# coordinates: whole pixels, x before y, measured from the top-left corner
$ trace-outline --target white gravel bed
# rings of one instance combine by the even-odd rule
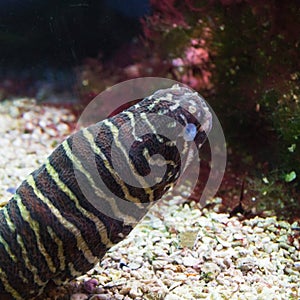
[[[0,103],[0,137],[1,141],[0,145],[0,180],[1,184],[0,195],[0,205],[5,202],[12,196],[11,191],[19,185],[29,173],[36,169],[62,140],[71,133],[69,124],[75,121],[75,117],[69,110],[50,107],[37,106],[33,99],[20,99],[12,101],[5,101]]]
[[[122,300],[137,299],[155,300],[162,299],[170,300],[191,299],[300,299],[300,283],[299,278],[300,264],[299,239],[293,237],[295,230],[291,229],[299,225],[276,220],[276,217],[257,217],[245,220],[216,212],[212,209],[200,209],[196,203],[184,204],[186,188],[182,187],[177,195],[169,194],[158,205],[154,206],[144,219],[125,240],[111,249],[99,264],[87,274],[73,282],[66,288],[56,292],[49,299],[91,299],[96,300],[111,299]],[[36,106],[33,100],[24,99],[0,103],[0,137],[1,141],[0,154],[0,197],[2,205],[9,200],[13,191],[28,174],[39,166],[52,151],[70,132],[70,124],[76,119],[68,110]]]

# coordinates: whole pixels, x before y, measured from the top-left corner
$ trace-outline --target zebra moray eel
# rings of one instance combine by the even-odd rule
[[[23,181],[10,201],[0,211],[0,299],[34,299],[52,287],[63,284],[87,272],[101,259],[109,248],[126,237],[135,225],[145,214],[150,206],[159,199],[175,184],[181,173],[196,156],[199,149],[205,140],[211,127],[211,114],[203,99],[196,93],[187,88],[175,85],[171,88],[159,90],[147,98],[114,116],[76,132],[57,147],[42,166],[31,174]],[[130,183],[120,176],[120,169],[130,179]],[[126,144],[129,139],[131,144],[127,154]],[[97,185],[99,178],[105,183],[101,186]],[[129,208],[121,203],[130,204]]]

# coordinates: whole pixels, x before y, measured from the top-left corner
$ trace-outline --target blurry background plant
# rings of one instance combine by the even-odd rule
[[[247,211],[255,206],[256,211],[272,210],[282,217],[298,217],[300,210],[300,106],[299,102],[300,92],[300,34],[300,6],[298,0],[283,1],[275,0],[260,1],[256,0],[150,0],[150,14],[147,4],[140,16],[148,12],[140,21],[139,25],[133,20],[129,21],[114,11],[113,20],[123,20],[124,28],[119,24],[112,29],[110,23],[112,19],[105,17],[110,5],[124,12],[121,1],[110,1],[106,0],[95,6],[83,2],[65,1],[58,19],[51,19],[51,9],[44,23],[52,26],[51,36],[54,42],[63,41],[61,28],[71,46],[66,50],[72,50],[72,57],[77,57],[76,73],[77,79],[75,88],[82,102],[82,108],[96,95],[107,87],[124,80],[144,76],[158,76],[171,78],[190,85],[206,98],[217,114],[223,126],[228,145],[228,163],[225,177],[219,193],[223,200],[223,209],[233,211],[240,205]],[[95,32],[104,37],[91,45],[90,40],[83,43],[77,42],[76,28],[81,24],[77,32],[83,34]],[[91,17],[84,13],[89,6],[95,13],[102,12],[98,19],[96,15]],[[142,33],[137,37],[128,29],[132,27],[140,28]],[[109,42],[113,47],[103,48],[102,41]],[[103,112],[108,110],[110,103],[103,103]],[[74,31],[69,31],[68,23],[76,25]],[[89,56],[79,65],[78,57]],[[126,32],[132,41],[122,39]],[[193,200],[200,196],[193,194]],[[209,165],[203,162],[208,170]],[[84,55],[78,55],[84,50]]]
[[[221,121],[228,142],[229,158],[226,175],[219,193],[222,196],[224,207],[231,210],[238,205],[242,192],[244,209],[249,209],[254,206],[257,211],[272,210],[284,217],[299,216],[300,138],[300,109],[299,98],[300,36],[298,31],[300,24],[300,8],[298,0],[286,1],[269,0],[265,1],[246,0],[234,1],[202,1],[150,0],[152,13],[141,20],[144,34],[140,41],[129,54],[131,63],[113,73],[118,74],[116,81],[141,76],[161,76],[173,78],[189,85],[208,98]],[[92,79],[85,78],[87,83]]]

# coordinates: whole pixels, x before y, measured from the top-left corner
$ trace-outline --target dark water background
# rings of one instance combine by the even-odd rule
[[[101,55],[102,59],[110,59],[124,44],[132,42],[133,39],[141,34],[141,27],[139,19],[150,12],[148,0],[121,0],[73,1],[8,0],[0,0],[0,79],[2,86],[9,79],[20,80],[26,83],[45,84],[54,84],[59,89],[68,89],[74,80],[74,67],[79,66],[86,57],[97,57]]]

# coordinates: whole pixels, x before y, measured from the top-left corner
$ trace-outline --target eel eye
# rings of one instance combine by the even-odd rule
[[[193,141],[197,133],[197,129],[195,125],[193,123],[189,123],[185,126],[184,131],[183,137],[185,141]]]

